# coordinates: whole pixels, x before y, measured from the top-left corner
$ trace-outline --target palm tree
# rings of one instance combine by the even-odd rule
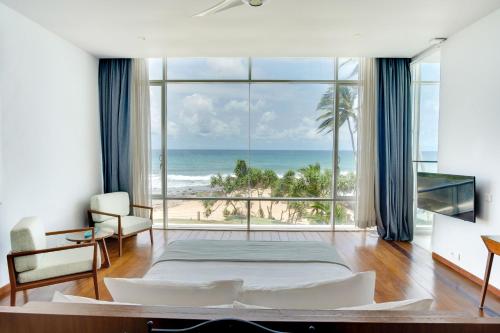
[[[304,183],[304,193],[302,193],[302,196],[311,197],[325,197],[329,196],[331,187],[331,170],[321,170],[321,167],[319,163],[311,164],[306,167],[299,169],[300,178]]]
[[[245,161],[243,160],[237,160],[236,163],[236,165],[234,169],[234,173],[237,178],[242,178],[246,176],[248,172],[248,168]]]
[[[289,169],[283,176],[275,186],[274,191],[276,196],[283,197],[288,197],[292,196],[296,194],[297,187],[296,183],[297,183],[296,175],[295,171]],[[289,221],[290,221],[291,212],[292,206],[291,207],[292,202],[286,201],[286,210],[281,212],[280,221],[284,220],[283,219],[283,213],[288,211]]]
[[[271,191],[271,195],[272,197],[275,193],[276,184],[279,180],[279,178],[276,173],[276,172],[270,169],[265,169],[262,174],[262,178],[261,182],[264,189],[270,189]],[[267,207],[268,215],[268,219],[273,219],[272,212],[274,201],[270,201],[270,202]]]
[[[257,168],[249,168],[248,171],[248,184],[251,190],[256,190],[257,194],[258,197],[261,198],[266,188],[266,184],[265,184],[263,176],[263,172],[261,169]],[[262,218],[263,216],[264,218],[264,212],[262,208],[262,203],[259,199],[258,204],[259,205],[258,212],[258,216]]]
[[[339,129],[346,122],[349,130],[353,152],[356,151],[356,146],[354,136],[354,134],[357,130],[357,116],[358,108],[356,98],[357,100],[357,95],[352,87],[348,86],[339,86],[338,89],[339,96],[338,105],[338,125]],[[321,122],[317,129],[319,133],[333,133],[335,130],[335,115],[336,111],[332,108],[332,103],[335,94],[334,87],[330,87],[323,95],[317,107],[317,111],[323,112],[316,120]]]
[[[212,188],[219,188],[223,193],[227,197],[235,193],[237,193],[241,186],[237,178],[230,176],[223,177],[222,175],[218,174],[216,176],[212,176],[210,184]],[[207,201],[203,203],[205,210],[205,214],[208,218],[217,208],[214,209],[213,207],[217,201]],[[228,206],[232,206],[232,214],[237,216],[240,212],[237,206],[239,202],[232,200],[226,200],[225,202],[226,210]]]
[[[316,202],[311,205],[313,215],[321,221],[328,223],[326,219],[330,217],[332,207],[331,203],[320,202]],[[342,204],[334,204],[335,214],[335,219],[337,224],[339,220],[340,221],[345,221],[347,217],[347,208]]]
[[[352,147],[354,152],[356,150],[354,134],[357,130],[357,115],[358,107],[356,104],[357,95],[352,87],[346,86],[339,86],[338,89],[339,93],[338,108],[338,125],[339,129],[346,121],[350,134]],[[317,107],[317,111],[323,112],[316,120],[321,122],[318,128],[318,132],[332,133],[335,129],[335,111],[332,107],[332,104],[335,99],[335,91],[334,87],[330,87],[323,95]],[[359,71],[359,64],[355,64],[347,77],[354,77]],[[349,61],[340,64],[340,67],[348,65]]]

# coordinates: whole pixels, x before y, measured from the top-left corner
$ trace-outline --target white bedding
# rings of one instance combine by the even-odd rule
[[[298,285],[348,277],[353,275],[352,271],[346,267],[342,265],[330,263],[304,263],[248,262],[230,262],[208,261],[199,262],[177,261],[164,261],[156,264],[145,274],[144,279],[166,280],[180,282],[205,282],[230,279],[243,279],[245,287],[277,287]]]

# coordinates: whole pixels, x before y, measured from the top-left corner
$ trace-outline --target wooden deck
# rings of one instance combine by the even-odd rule
[[[484,311],[478,310],[480,287],[433,260],[430,253],[418,246],[406,243],[388,242],[379,239],[377,235],[369,232],[308,232],[247,231],[154,230],[154,245],[151,249],[148,232],[124,241],[124,256],[118,257],[118,243],[114,240],[108,241],[112,267],[99,271],[101,299],[112,300],[102,281],[102,277],[142,277],[150,267],[153,260],[163,252],[165,244],[178,239],[239,239],[283,241],[290,240],[315,240],[334,244],[339,252],[354,271],[376,270],[377,276],[375,300],[379,302],[392,301],[411,298],[429,297],[435,299],[434,310],[466,312],[476,316],[500,316],[500,300],[489,293]],[[21,305],[28,301],[45,301],[50,300],[55,290],[68,294],[93,297],[92,279],[88,279],[32,290],[25,293],[18,293],[17,304]],[[9,305],[8,294],[2,294],[0,298],[0,305]]]

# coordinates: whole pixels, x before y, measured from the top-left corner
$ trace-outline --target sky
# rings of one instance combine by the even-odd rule
[[[168,144],[171,149],[248,149],[250,144],[251,149],[300,150],[330,150],[333,145],[332,135],[317,132],[318,121],[315,120],[320,114],[316,107],[323,94],[330,86],[326,84],[255,84],[250,87],[250,97],[248,84],[228,83],[230,84],[176,84],[168,87],[167,94],[167,126]]]
[[[333,146],[333,138],[331,134],[319,133],[317,129],[319,124],[317,119],[322,113],[316,109],[322,96],[333,85],[326,83],[233,83],[168,83],[166,96],[167,112],[166,124],[168,145],[168,149],[253,149],[290,150],[331,150]],[[252,79],[274,79],[297,80],[303,79],[330,80],[335,78],[335,64],[332,58],[253,58],[252,63]],[[167,65],[167,74],[170,79],[189,79],[193,80],[214,79],[247,79],[249,74],[248,58],[169,58]],[[438,91],[430,89],[422,89],[421,107],[425,112],[421,113],[421,148],[433,150],[437,145],[434,133],[437,133],[437,111]],[[159,149],[161,145],[161,87],[151,87],[152,133],[152,149]],[[352,71],[357,63],[350,58],[340,58],[338,72],[339,79],[352,79]],[[346,123],[339,129],[339,150],[352,150],[352,143],[349,129]],[[150,65],[150,78],[161,79],[161,61],[151,60]],[[436,68],[425,68],[427,77],[432,77]]]
[[[419,147],[421,151],[432,151],[437,152],[438,148],[438,139],[437,135],[438,131],[439,109],[439,85],[422,85],[420,89],[420,117],[419,140]]]
[[[438,137],[439,105],[439,84],[427,84],[425,83],[420,85],[420,94],[419,98],[420,112],[419,139],[419,147],[420,151],[427,151],[438,152]],[[440,79],[440,64],[435,62],[431,63],[424,63],[419,66],[420,74],[420,79],[423,81],[431,81],[438,82]]]

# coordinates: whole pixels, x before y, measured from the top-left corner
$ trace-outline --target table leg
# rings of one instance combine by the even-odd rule
[[[487,260],[485,272],[481,298],[480,305],[480,309],[483,309],[484,304],[487,291],[488,284],[492,266],[494,255],[494,253],[490,252],[488,252],[488,258]]]
[[[101,267],[108,268],[111,266],[111,265],[107,248],[105,239],[104,238],[99,241],[98,241],[102,250],[102,260]]]

